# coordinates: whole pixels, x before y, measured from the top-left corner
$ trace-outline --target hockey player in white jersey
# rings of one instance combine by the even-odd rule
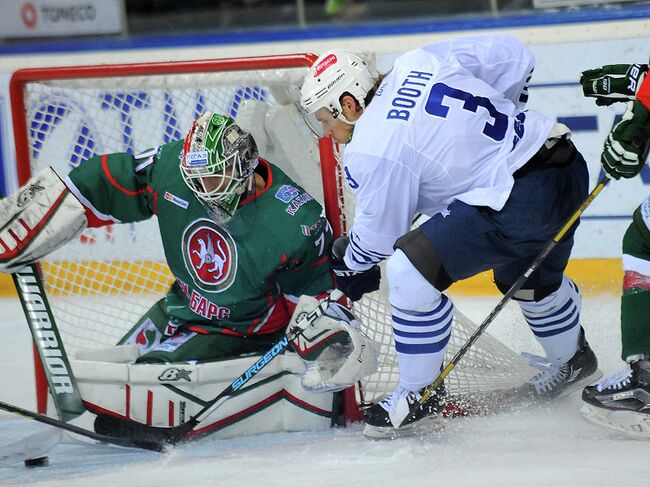
[[[443,385],[411,416],[408,408],[438,376],[451,332],[454,305],[443,292],[454,282],[492,268],[497,287],[505,293],[580,205],[587,195],[588,175],[585,162],[570,140],[570,129],[526,108],[527,86],[535,63],[531,52],[517,39],[502,35],[459,38],[424,46],[399,56],[389,74],[380,77],[363,57],[341,49],[330,50],[318,58],[303,81],[301,103],[307,118],[313,117],[324,134],[345,145],[344,174],[358,201],[348,240],[335,241],[332,265],[337,275],[338,287],[354,300],[379,287],[379,262],[385,259],[395,343],[401,379],[393,394],[365,411],[366,436],[395,436],[416,430],[420,419],[440,413],[445,402]],[[576,390],[599,377],[597,359],[587,343],[580,321],[581,299],[577,286],[564,273],[573,243],[573,227],[515,296],[530,328],[547,355],[530,359],[540,372],[524,388],[527,395],[555,398]],[[415,230],[410,231],[411,220],[418,212],[432,217]]]

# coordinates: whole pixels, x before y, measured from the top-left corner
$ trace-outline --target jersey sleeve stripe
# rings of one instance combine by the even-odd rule
[[[113,216],[102,213],[96,208],[93,205],[79,190],[69,177],[67,175],[63,180],[65,184],[73,195],[76,197],[86,210],[86,216],[88,220],[88,227],[99,227],[115,223],[121,223],[121,221]]]
[[[108,165],[108,155],[104,154],[102,157],[102,168],[106,177],[110,184],[123,193],[129,196],[137,196],[145,192],[147,189],[142,189],[135,191],[129,190],[125,188],[116,181],[110,172]]]
[[[353,249],[360,254],[369,256],[371,258],[376,259],[383,260],[389,257],[391,255],[364,249],[361,248],[358,243],[359,238],[355,234],[351,233],[350,243]]]

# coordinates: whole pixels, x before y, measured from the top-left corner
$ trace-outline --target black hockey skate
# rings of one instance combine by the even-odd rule
[[[529,380],[528,384],[519,389],[522,396],[527,396],[531,399],[556,399],[567,395],[582,388],[586,385],[594,382],[602,376],[602,372],[598,368],[598,361],[593,351],[585,339],[584,329],[581,329],[580,348],[569,361],[560,366],[553,365],[545,358],[528,354],[524,354],[530,361],[531,366],[540,370],[539,374]]]
[[[431,394],[425,402],[409,415],[410,407],[421,398],[424,392],[424,388],[416,392],[406,390],[398,386],[392,395],[369,407],[364,413],[364,420],[366,424],[363,435],[372,439],[393,439],[399,437],[412,436],[424,426],[431,426],[431,420],[442,418],[441,414],[446,405],[446,393],[444,383]],[[404,420],[404,426],[399,426]]]
[[[644,360],[634,362],[621,371],[595,385],[586,387],[582,394],[583,406],[580,411],[586,419],[600,425],[612,428],[638,438],[650,438],[650,362]]]

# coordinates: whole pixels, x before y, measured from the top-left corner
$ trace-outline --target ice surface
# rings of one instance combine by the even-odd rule
[[[650,480],[650,443],[632,439],[585,422],[578,414],[579,394],[551,406],[535,407],[499,416],[467,418],[448,422],[443,429],[425,437],[386,441],[370,441],[362,438],[360,425],[322,432],[270,434],[230,440],[204,440],[177,448],[167,455],[95,445],[61,444],[49,452],[50,467],[27,469],[22,464],[0,468],[0,485],[112,487],[143,486],[310,486],[435,486],[566,486],[637,485]],[[0,299],[0,354],[4,368],[0,383],[0,400],[31,409],[35,407],[29,333],[17,299]],[[604,374],[613,373],[623,365],[618,357],[620,342],[618,299],[612,295],[585,299],[582,319],[590,342],[600,359]],[[514,304],[509,304],[488,330],[518,351],[539,352]],[[0,416],[0,446],[40,430],[45,426],[3,412]],[[476,322],[481,322],[499,298],[459,298],[454,300],[459,309]]]

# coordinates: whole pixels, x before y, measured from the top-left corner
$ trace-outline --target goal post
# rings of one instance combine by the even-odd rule
[[[222,59],[27,69],[15,71],[10,83],[10,90],[19,183],[23,184],[34,174],[50,165],[63,175],[93,155],[114,152],[136,153],[184,137],[194,120],[206,109],[231,116],[256,139],[262,156],[281,167],[323,204],[335,236],[345,234],[354,216],[354,196],[345,185],[339,148],[330,138],[316,139],[303,121],[298,106],[301,81],[317,57],[314,53]],[[165,291],[174,279],[166,265],[155,219],[146,222],[87,229],[80,237],[40,261],[44,283],[64,344],[69,353],[113,345]],[[360,420],[359,408],[394,390],[399,374],[392,336],[391,314],[385,281],[380,289],[353,305],[366,333],[381,345],[380,370],[346,395],[346,419]],[[521,382],[522,360],[504,344],[485,333],[446,381],[448,391],[461,394],[507,387]],[[457,310],[448,354],[454,354],[477,327]],[[45,413],[47,390],[36,366],[38,410]]]

